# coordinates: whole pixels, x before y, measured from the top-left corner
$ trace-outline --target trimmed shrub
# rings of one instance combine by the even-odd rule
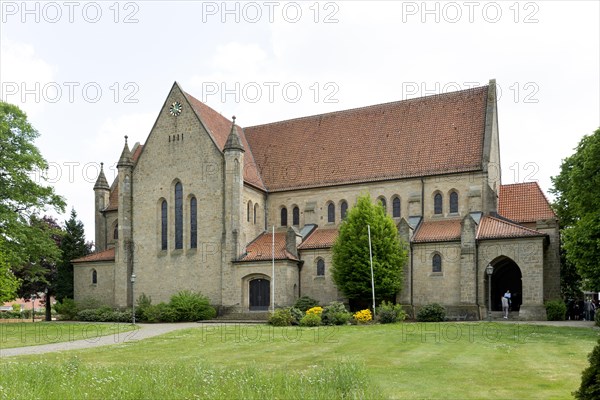
[[[293,317],[289,308],[283,308],[281,309],[277,309],[269,318],[269,324],[276,326],[290,326],[294,318]]]
[[[177,314],[174,308],[169,304],[162,302],[155,305],[151,305],[146,308],[144,312],[144,320],[148,322],[154,323],[159,322],[164,322],[168,323],[177,321]]]
[[[172,296],[170,301],[170,305],[175,311],[178,322],[191,322],[209,319],[216,317],[216,310],[210,304],[208,298],[200,293],[196,293],[189,290],[183,290]]]
[[[335,301],[324,308],[321,315],[321,320],[324,325],[345,325],[352,318],[352,314],[347,311],[343,303]]]
[[[439,322],[444,321],[446,312],[444,307],[437,303],[432,303],[426,305],[420,309],[417,315],[417,320],[421,322]]]
[[[565,320],[567,308],[565,304],[562,300],[554,300],[546,302],[545,306],[547,315],[547,319],[550,321],[560,321]]]
[[[373,320],[372,319],[372,314],[370,310],[369,309],[365,309],[359,311],[354,314],[353,315],[354,320],[358,323],[368,323]]]
[[[147,318],[145,314],[149,307],[153,306],[152,305],[151,297],[147,296],[143,292],[138,298],[136,302],[136,317],[140,319],[141,320],[147,320]]]
[[[573,393],[574,397],[579,400],[595,400],[600,398],[600,340],[588,356],[590,366],[583,371],[582,374],[581,384],[578,390]]]
[[[305,312],[309,309],[311,308],[319,305],[318,301],[308,296],[302,296],[295,302],[294,307],[298,309],[304,313]]]
[[[98,318],[97,314],[96,309],[85,309],[84,310],[80,310],[77,314],[76,319],[80,321],[91,322],[98,322],[97,319]]]
[[[318,326],[322,324],[321,318],[319,314],[312,313],[310,314],[306,314],[300,321],[300,326],[306,326],[311,327]]]
[[[303,317],[306,314],[297,308],[293,307],[291,309],[290,307],[290,312],[293,319],[291,323],[293,324],[291,325],[298,325],[300,321]]]
[[[401,305],[389,302],[383,301],[377,309],[377,321],[383,324],[400,322],[405,320],[407,315],[403,310]]]
[[[79,308],[73,299],[68,298],[64,298],[61,302],[57,302],[54,306],[56,313],[60,315],[60,320],[72,320],[76,319]]]

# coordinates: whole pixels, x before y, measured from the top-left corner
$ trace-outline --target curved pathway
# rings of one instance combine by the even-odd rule
[[[138,328],[132,331],[122,332],[121,333],[87,339],[54,343],[42,345],[2,349],[0,344],[0,357],[8,357],[22,355],[43,354],[43,353],[63,351],[90,348],[122,343],[133,342],[164,334],[172,331],[189,328],[198,328],[203,326],[203,324],[195,323],[166,323],[164,324],[137,324]]]

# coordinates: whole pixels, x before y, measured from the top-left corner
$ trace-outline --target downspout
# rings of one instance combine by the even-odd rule
[[[422,176],[421,179],[421,216],[423,220],[424,218],[424,180]]]
[[[304,262],[303,260],[302,260],[298,262],[298,297],[302,297],[301,278],[301,273]]]
[[[413,245],[411,242],[410,247],[410,304],[412,308],[413,306],[413,314],[414,312],[413,289],[413,271],[414,273],[413,266]]]
[[[476,238],[475,241],[475,275],[476,273],[475,280],[475,293],[478,319],[481,320],[481,312],[479,300],[479,274],[478,269],[479,271],[478,264],[478,248],[479,242]]]

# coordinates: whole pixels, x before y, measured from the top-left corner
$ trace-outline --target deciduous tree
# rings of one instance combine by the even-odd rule
[[[563,161],[559,175],[552,178],[554,186],[550,191],[557,196],[553,205],[561,222],[561,239],[567,263],[574,265],[581,276],[585,288],[593,290],[600,290],[600,224],[600,127],[592,134],[583,138],[575,149],[575,153]]]

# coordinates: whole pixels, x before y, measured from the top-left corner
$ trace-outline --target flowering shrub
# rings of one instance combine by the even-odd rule
[[[323,311],[323,308],[319,306],[316,306],[311,308],[306,311],[306,315],[310,315],[312,314],[317,315],[320,317]]]
[[[364,309],[353,314],[354,319],[359,323],[367,323],[371,321],[372,321],[372,315],[370,310],[368,309]]]

